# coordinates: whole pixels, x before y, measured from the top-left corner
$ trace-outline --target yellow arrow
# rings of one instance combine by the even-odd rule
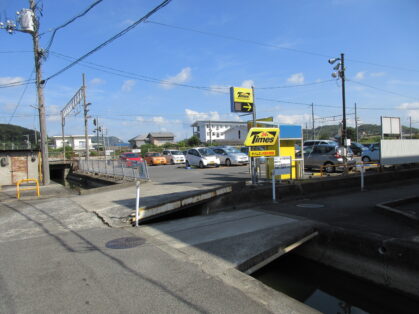
[[[247,109],[247,111],[251,111],[252,109],[252,105],[251,104],[247,104],[242,107],[245,109]]]

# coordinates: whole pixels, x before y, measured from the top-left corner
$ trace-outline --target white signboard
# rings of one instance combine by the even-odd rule
[[[382,134],[391,135],[400,135],[401,133],[401,129],[400,118],[398,117],[381,117],[382,130]]]
[[[281,156],[277,157],[274,157],[274,168],[290,168],[291,166],[291,156]]]

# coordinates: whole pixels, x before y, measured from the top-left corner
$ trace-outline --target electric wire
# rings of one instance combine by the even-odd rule
[[[37,81],[33,80],[27,80],[23,81],[19,81],[13,82],[2,84],[0,84],[0,88],[4,88],[15,87],[25,85],[33,84]]]
[[[390,91],[377,87],[364,83],[358,82],[360,81],[355,81],[350,79],[346,79],[346,81],[353,83],[373,89],[384,92],[386,93],[395,95],[415,100],[419,100],[419,98],[415,97],[413,97],[401,94],[396,92]]]
[[[120,32],[110,38],[104,42],[87,53],[80,57],[70,64],[65,67],[54,74],[45,79],[46,82],[55,77],[61,74],[69,69],[81,61],[102,48],[106,46],[115,40],[121,37],[134,28],[145,21],[151,16],[167,5],[172,1],[170,0],[165,0],[141,18]]]
[[[85,15],[92,9],[97,5],[103,1],[104,0],[97,0],[89,6],[82,12],[72,18],[63,24],[57,27],[52,30],[52,34],[45,50],[48,52],[50,49],[52,45],[57,31],[67,26],[79,18],[84,16]],[[41,36],[46,33],[43,33],[38,36]]]
[[[147,82],[164,85],[171,85],[196,89],[216,93],[225,94],[229,94],[228,87],[219,87],[197,86],[188,84],[167,82],[168,81],[152,77],[138,74],[114,68],[87,61],[83,61],[79,63],[82,66],[100,71],[106,73],[126,78],[134,79]],[[299,102],[277,99],[257,97],[258,100],[304,106],[311,106],[311,103]],[[356,107],[361,110],[401,110],[397,108],[367,107]],[[75,58],[56,52],[51,51],[51,55],[68,60],[74,60]],[[319,82],[314,82],[305,84],[301,84],[298,86],[307,86],[317,84],[317,83],[322,84],[327,82],[334,81],[334,79],[326,80]],[[255,90],[264,89],[284,88],[287,86],[295,87],[291,85],[285,85],[285,86],[263,87],[255,87]],[[318,107],[331,108],[341,108],[341,106],[317,104],[314,104]]]
[[[30,84],[26,84],[20,96],[18,101],[10,118],[7,124],[11,125],[10,124],[16,113],[19,107],[26,92],[29,85]],[[33,75],[35,71],[35,69],[33,68],[29,77],[28,81],[30,81],[31,80]]]
[[[237,37],[199,30],[191,28],[179,26],[171,24],[163,23],[155,21],[145,21],[148,23],[165,27],[175,29],[197,33],[209,36],[217,37],[247,43],[273,48],[310,55],[327,58],[332,58],[333,56],[321,53],[299,49],[292,48],[271,44],[256,41]],[[382,64],[351,58],[346,57],[345,59],[356,63],[360,63],[367,64],[379,67],[389,68],[401,71],[415,72],[419,72],[419,69],[413,69],[402,67]]]

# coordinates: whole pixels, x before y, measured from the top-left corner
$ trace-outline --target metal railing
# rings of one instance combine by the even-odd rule
[[[146,162],[137,162],[131,161],[127,163],[123,161],[117,160],[87,160],[79,159],[78,162],[78,170],[82,172],[99,174],[103,175],[110,176],[117,178],[137,180],[138,179],[145,180],[149,180],[149,174]]]

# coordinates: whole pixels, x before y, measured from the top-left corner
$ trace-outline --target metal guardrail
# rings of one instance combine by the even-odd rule
[[[82,172],[93,173],[115,177],[125,179],[130,179],[135,180],[139,179],[144,180],[149,180],[149,174],[146,162],[135,162],[131,161],[128,163],[118,160],[82,160],[82,159],[78,161],[78,170]]]
[[[16,195],[17,199],[21,199],[20,198],[21,191],[35,190],[38,197],[40,197],[40,192],[39,181],[36,179],[31,178],[29,179],[23,179],[19,180],[16,184]],[[25,188],[21,188],[22,183],[35,183],[35,186],[26,186]]]

